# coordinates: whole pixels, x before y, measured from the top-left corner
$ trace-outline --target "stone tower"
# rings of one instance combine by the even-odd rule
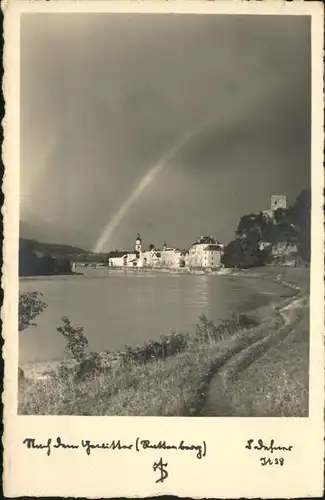
[[[139,232],[136,237],[136,239],[135,250],[140,253],[141,253],[142,247],[142,242]]]
[[[272,215],[278,208],[286,209],[287,205],[286,195],[272,195],[271,198],[271,209]]]

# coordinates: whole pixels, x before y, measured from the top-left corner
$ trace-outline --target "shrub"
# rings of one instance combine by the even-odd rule
[[[62,326],[57,327],[57,331],[61,333],[68,341],[66,349],[69,353],[70,352],[75,359],[80,360],[84,358],[85,354],[85,350],[88,345],[88,341],[84,333],[84,328],[79,326],[73,326],[71,322],[65,315],[62,319]]]
[[[226,334],[230,335],[235,333],[240,329],[247,329],[258,325],[260,321],[256,318],[252,317],[245,314],[241,314],[233,313],[229,319],[224,320],[220,320],[220,324],[217,326],[203,314],[199,318],[199,322],[196,327],[196,340],[205,343],[213,343],[222,340]]]
[[[209,320],[208,319],[205,314],[199,315],[199,322],[196,326],[196,340],[200,341],[200,342],[204,343],[208,342],[209,343],[214,342],[220,338],[221,332],[219,328],[214,325],[213,321]]]
[[[90,375],[108,373],[112,368],[112,359],[109,352],[100,353],[92,352],[81,360],[76,369],[74,379],[77,381],[82,380],[86,378]]]
[[[243,314],[233,313],[229,319],[225,320],[221,320],[220,327],[219,327],[222,331],[226,331],[231,334],[235,332],[239,329],[247,329],[259,325],[259,319]]]

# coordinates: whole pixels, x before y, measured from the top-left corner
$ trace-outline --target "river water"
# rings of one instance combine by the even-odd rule
[[[25,279],[20,280],[20,290],[24,292],[37,290],[43,293],[43,298],[48,305],[44,312],[36,318],[37,327],[31,327],[20,333],[19,355],[21,364],[32,362],[52,361],[63,359],[66,341],[56,329],[63,315],[68,316],[72,323],[82,326],[88,339],[90,351],[114,350],[123,349],[125,345],[141,345],[146,341],[158,339],[162,334],[166,334],[173,330],[179,332],[194,331],[199,315],[204,313],[215,322],[230,317],[233,312],[244,312],[267,304],[276,299],[292,295],[292,290],[271,281],[226,275],[203,275],[167,274],[156,272],[129,272],[94,269],[87,269],[84,276],[55,276]]]

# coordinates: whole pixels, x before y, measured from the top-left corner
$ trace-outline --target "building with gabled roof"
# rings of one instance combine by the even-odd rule
[[[188,256],[187,263],[189,267],[221,267],[221,259],[224,250],[224,246],[218,241],[214,238],[210,236],[202,236],[188,249]]]

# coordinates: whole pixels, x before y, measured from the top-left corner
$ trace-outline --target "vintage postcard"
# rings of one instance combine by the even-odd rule
[[[16,0],[3,5],[5,20],[4,89],[6,108],[3,156],[5,167],[3,306],[5,375],[4,406],[4,491],[6,496],[143,497],[169,494],[189,498],[285,498],[322,496],[324,469],[324,238],[323,195],[324,185],[323,2],[235,2],[23,1]]]

